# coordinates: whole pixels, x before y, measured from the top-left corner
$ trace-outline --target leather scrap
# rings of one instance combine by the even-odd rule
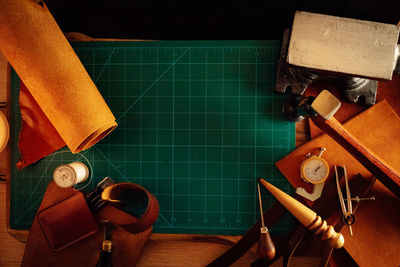
[[[22,121],[21,124],[21,128],[19,136],[18,147],[22,156],[20,160],[17,164],[17,168],[20,169],[31,164],[57,150],[65,146],[65,142],[63,140],[30,93],[24,84],[21,81],[20,88],[19,103]]]

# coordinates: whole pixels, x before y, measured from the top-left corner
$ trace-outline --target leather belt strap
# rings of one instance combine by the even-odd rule
[[[138,233],[142,232],[151,227],[156,221],[158,217],[159,213],[159,204],[155,196],[148,191],[144,188],[136,184],[130,183],[116,183],[105,188],[102,193],[101,198],[105,201],[111,204],[117,204],[121,202],[118,199],[118,197],[121,193],[126,192],[143,192],[147,195],[148,199],[148,204],[146,210],[143,215],[139,218],[133,220],[126,223],[121,224],[115,223],[123,228],[127,231],[131,233]]]
[[[229,266],[245,254],[248,249],[259,239],[260,233],[261,222],[259,220],[237,243],[226,252],[222,255],[206,266],[214,267],[225,266]],[[265,225],[269,228],[273,226],[286,212],[286,208],[276,201],[270,209],[264,213],[264,219]]]
[[[112,236],[113,224],[110,222],[106,220],[102,220],[101,222],[103,226],[104,234],[103,241],[100,254],[99,260],[96,266],[97,267],[111,267],[112,265],[112,259],[111,255],[112,249]]]

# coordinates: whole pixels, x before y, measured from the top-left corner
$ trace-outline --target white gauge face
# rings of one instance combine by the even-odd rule
[[[318,182],[322,180],[327,176],[328,170],[328,169],[325,163],[319,158],[315,157],[310,159],[305,163],[304,168],[304,173],[307,179],[311,181],[312,182]]]

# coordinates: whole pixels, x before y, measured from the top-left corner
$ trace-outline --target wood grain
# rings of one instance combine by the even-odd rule
[[[9,157],[10,149],[8,145],[4,151],[0,153],[0,174],[4,174],[5,181],[0,182],[0,258],[0,266],[7,266],[11,267],[16,266],[20,266],[25,246],[25,245],[11,236],[8,231],[8,219],[9,193],[7,180],[9,180]],[[7,62],[3,55],[0,52],[0,102],[7,102],[6,107],[1,109],[1,110],[9,120],[10,117],[9,101],[8,86],[8,73],[9,71]]]
[[[6,183],[1,181],[0,186],[0,241],[1,239],[0,246],[0,266],[20,266],[22,258],[25,245],[15,239],[9,234],[7,230],[6,217]],[[1,155],[2,160],[4,157],[4,155]]]

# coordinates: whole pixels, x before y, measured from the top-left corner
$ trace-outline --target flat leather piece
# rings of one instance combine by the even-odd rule
[[[97,261],[99,256],[97,253],[93,253],[91,248],[95,247],[99,247],[102,241],[102,234],[100,230],[94,235],[92,237],[77,243],[73,246],[68,247],[59,252],[55,252],[51,249],[43,232],[36,215],[28,236],[27,244],[25,248],[23,260],[21,266],[94,266]],[[39,208],[39,211],[50,207],[57,203],[58,203],[73,196],[79,192],[72,189],[63,189],[51,182],[48,187],[43,200]]]
[[[20,169],[33,163],[53,152],[65,146],[65,143],[54,127],[50,122],[30,93],[24,84],[21,81],[20,88],[19,103],[22,121],[18,144],[18,147],[21,155],[21,159],[17,164],[17,168]]]
[[[30,230],[22,264],[22,266],[61,266],[65,267],[78,266],[95,266],[99,259],[101,246],[103,239],[103,231],[98,231],[94,234],[73,244],[58,252],[54,252],[50,247],[47,241],[44,233],[36,216]],[[112,258],[113,266],[135,266],[152,231],[151,227],[140,233],[131,234],[124,229],[118,224],[128,224],[136,221],[136,218],[110,205],[104,207],[96,213],[95,217],[97,220],[106,219],[114,223],[114,228],[112,234],[112,241],[113,245]],[[77,194],[82,194],[78,191],[70,188],[60,188],[55,183],[50,182],[38,211],[39,212],[73,196]]]
[[[344,247],[358,264],[362,266],[398,266],[400,259],[399,251],[400,247],[400,214],[398,210],[400,202],[390,191],[377,181],[372,190],[372,195],[376,194],[376,201],[362,201],[356,215],[356,222],[353,226],[354,237],[350,236],[346,228],[342,233],[345,239]],[[400,154],[396,152],[400,150],[400,140],[398,136],[400,132],[400,119],[394,111],[386,101],[381,101],[344,124],[346,128],[368,147],[395,169],[400,170]],[[366,178],[372,176],[362,165],[343,148],[325,134],[313,139],[276,163],[276,165],[294,187],[302,186],[311,192],[312,185],[306,183],[300,179],[300,164],[306,158],[305,154],[309,152],[316,154],[321,146],[327,148],[322,157],[330,164],[330,175],[328,179],[334,178],[333,165],[345,165],[350,179],[359,173]],[[313,202],[307,201],[311,206]]]
[[[53,251],[59,251],[80,241],[92,235],[98,231],[99,226],[94,219],[86,203],[86,201],[82,194],[75,194],[67,199],[39,212],[37,216],[39,222],[42,229],[45,234],[50,246]]]

